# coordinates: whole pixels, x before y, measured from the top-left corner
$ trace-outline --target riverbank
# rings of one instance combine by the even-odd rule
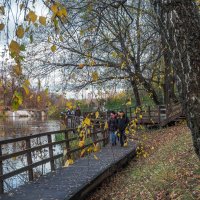
[[[124,200],[145,200],[154,199],[158,200],[177,199],[185,200],[200,199],[200,163],[193,150],[191,136],[186,125],[176,125],[178,126],[169,127],[165,129],[150,131],[148,134],[147,147],[145,150],[149,155],[147,158],[141,157],[132,161],[128,166],[108,179],[93,192],[86,200],[115,200],[119,199]]]

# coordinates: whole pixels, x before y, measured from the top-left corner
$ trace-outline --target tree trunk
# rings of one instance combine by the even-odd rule
[[[195,151],[200,159],[200,21],[199,10],[194,0],[152,0],[153,5],[155,10],[158,15],[158,24],[160,27],[161,33],[165,38],[172,55],[173,67],[175,71],[176,75],[177,85],[183,109],[184,109],[189,127],[192,133],[193,142]]]
[[[136,106],[141,106],[141,101],[138,89],[138,87],[135,81],[132,80],[131,83],[133,90],[133,91],[135,98],[136,102]]]

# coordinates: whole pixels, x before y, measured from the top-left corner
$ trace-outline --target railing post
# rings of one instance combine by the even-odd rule
[[[148,106],[148,112],[149,118],[148,116],[149,119],[149,123],[151,120],[151,113],[150,106]]]
[[[27,154],[27,160],[28,166],[32,165],[32,159],[31,152],[32,151],[28,151]],[[32,181],[33,179],[33,168],[31,167],[29,167],[28,173],[29,181]],[[31,146],[31,143],[30,138],[27,138],[26,141],[26,149],[29,149],[30,150]]]
[[[50,134],[46,137],[48,138],[49,150],[49,157],[53,159],[50,161],[51,171],[55,171],[55,166],[53,158],[53,146],[51,145],[52,141],[51,134]]]
[[[4,193],[4,189],[3,178],[1,177],[3,174],[3,163],[1,159],[0,161],[0,193],[3,194]],[[2,155],[2,146],[0,143],[0,158]]]
[[[70,144],[69,140],[68,131],[65,131],[64,134],[65,134],[65,138],[66,142],[65,141],[66,146],[67,154],[67,159],[71,157],[71,155],[67,153],[71,150],[70,149]]]
[[[161,128],[161,119],[160,106],[158,106],[158,119],[159,125]]]
[[[97,137],[96,132],[96,128],[95,124],[93,125],[92,138],[93,142],[95,142]]]

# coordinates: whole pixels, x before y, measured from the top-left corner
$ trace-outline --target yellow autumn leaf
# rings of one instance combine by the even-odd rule
[[[83,122],[84,124],[90,126],[91,124],[91,122],[89,118],[87,117],[86,117]]]
[[[84,64],[82,63],[81,64],[80,62],[79,67],[81,70],[84,66]]]
[[[51,51],[54,52],[55,52],[57,48],[56,47],[54,44],[52,47],[51,45]]]
[[[34,11],[29,11],[28,15],[27,16],[27,20],[32,21],[32,23],[35,23],[36,19],[37,21],[37,16]]]
[[[132,104],[131,100],[127,101],[126,105],[129,106]]]
[[[33,94],[28,98],[32,99],[33,98]]]
[[[96,63],[93,59],[92,61],[91,59],[90,66],[92,66],[96,65]]]
[[[18,64],[14,66],[13,67],[13,72],[18,76],[22,74],[22,69],[20,65]]]
[[[74,164],[74,161],[72,159],[68,159],[65,163],[64,167],[68,167],[70,165]]]
[[[117,58],[118,56],[119,55],[115,52],[112,52],[111,55],[113,58]]]
[[[104,128],[105,130],[108,129],[108,122],[106,122]]]
[[[99,152],[100,151],[100,147],[99,143],[95,144],[94,143],[94,147],[93,151],[95,152]]]
[[[121,67],[121,69],[125,69],[126,67],[126,62],[122,62]]]
[[[23,88],[27,96],[29,93],[29,89],[26,85],[22,85]]]
[[[51,11],[55,14],[57,14],[58,10],[58,8],[56,4],[53,4],[51,7]]]
[[[81,147],[83,147],[85,145],[85,141],[83,140],[79,141],[79,142],[78,146]]]
[[[92,79],[93,81],[97,81],[99,78],[98,73],[97,72],[93,72],[92,75]]]
[[[2,22],[0,25],[0,30],[1,32],[4,28],[5,26]]]
[[[141,115],[139,115],[139,118],[142,119],[144,117]]]
[[[9,49],[11,53],[14,53],[19,54],[20,50],[20,46],[16,41],[12,40],[9,46]]]
[[[38,94],[37,99],[38,104],[41,100],[41,98]]]
[[[99,113],[98,110],[95,114],[95,117],[98,118],[99,117]]]
[[[64,8],[62,8],[61,11],[62,11],[62,15],[65,17],[67,17],[67,10]]]
[[[72,102],[68,102],[67,101],[66,106],[68,109],[72,109],[73,107]]]
[[[86,150],[84,149],[83,149],[80,154],[80,157],[84,157],[83,156]]]
[[[57,14],[58,17],[62,17],[62,15],[63,15],[61,10],[58,10],[56,14]]]
[[[100,160],[99,159],[95,154],[94,157],[96,160]]]
[[[22,25],[18,26],[18,27],[16,31],[16,36],[19,38],[23,38],[25,30],[24,32],[24,29]]]
[[[46,26],[46,17],[40,16],[39,18],[39,22],[43,25]]]
[[[124,147],[127,147],[128,146],[128,142],[127,141],[124,143]]]

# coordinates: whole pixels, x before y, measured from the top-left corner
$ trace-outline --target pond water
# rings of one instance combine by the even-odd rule
[[[5,118],[0,118],[0,140],[2,140],[10,138],[14,138],[22,136],[30,135],[39,133],[52,131],[56,131],[61,129],[61,124],[59,120],[54,120],[46,118],[30,118],[26,117],[22,118],[16,117],[9,117]]]
[[[61,130],[61,124],[59,120],[44,119],[32,118],[0,118],[0,140],[2,140],[20,137],[35,134],[54,131]],[[27,166],[27,159],[25,154],[21,156],[15,157],[11,159],[3,160],[3,173],[5,174],[26,166]],[[28,181],[28,172],[25,172],[7,179],[4,182],[4,188],[6,192],[18,187],[18,186],[22,185]],[[25,141],[18,142],[2,145],[2,154],[8,154],[16,152],[22,150],[24,150],[25,146]],[[49,157],[49,148],[44,148],[43,150],[37,151],[32,152],[32,157],[33,163],[44,159]],[[34,177],[36,178],[49,172],[50,172],[50,163],[47,163],[33,169],[34,173]],[[31,139],[31,147],[41,145],[47,143],[47,137],[45,136],[39,138]],[[54,156],[63,152],[63,147],[60,145],[54,145]],[[56,168],[63,166],[62,165],[62,160],[55,160]],[[52,141],[56,141],[55,135],[52,135]]]

